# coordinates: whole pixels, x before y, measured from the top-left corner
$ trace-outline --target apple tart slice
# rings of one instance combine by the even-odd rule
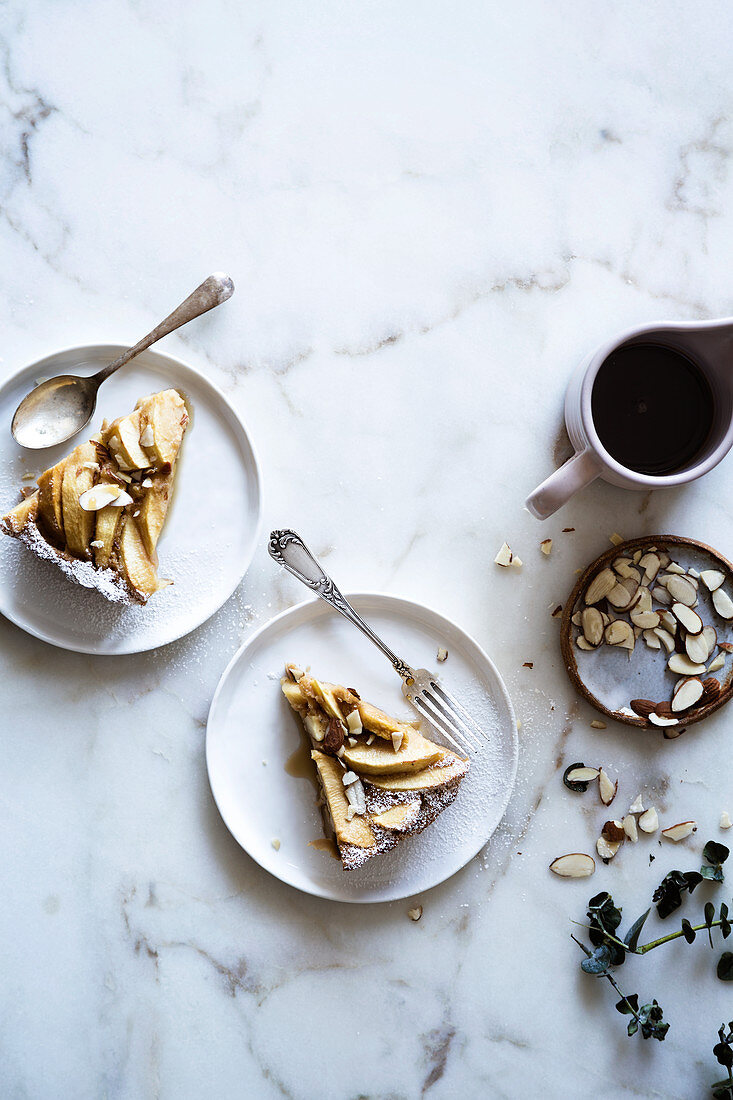
[[[0,520],[0,530],[24,543],[36,556],[56,563],[69,578],[85,587],[94,588],[112,602],[145,604],[153,593],[173,582],[158,578],[157,545],[171,500],[179,451],[189,419],[184,400],[173,388],[140,399],[132,413],[103,426],[99,433],[38,477],[37,488]]]
[[[418,724],[395,719],[363,700],[354,689],[317,680],[290,663],[281,684],[286,700],[298,714],[312,746],[311,755],[319,782],[321,807],[325,834],[336,842],[344,869],[350,870],[361,866],[366,860],[391,849],[404,838],[422,831],[454,800],[468,768],[468,761],[419,733]]]

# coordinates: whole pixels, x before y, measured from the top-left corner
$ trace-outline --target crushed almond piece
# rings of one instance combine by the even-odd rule
[[[408,909],[408,916],[411,921],[415,922],[419,921],[422,916],[423,912],[423,908],[421,905],[414,908]]]
[[[540,543],[540,547],[541,551],[545,556],[549,556],[552,550],[553,540],[550,538],[546,538]]]
[[[592,720],[590,724],[591,728],[598,729],[606,729],[607,727],[606,723],[600,720]]]
[[[727,829],[732,828],[733,824],[727,811],[723,811],[720,816],[719,827],[722,829]]]
[[[506,542],[504,541],[493,562],[503,568],[507,568],[513,561],[513,554],[510,548]]]
[[[609,540],[613,544],[617,546],[624,542],[624,537],[615,532],[609,536]]]
[[[437,661],[441,663],[445,662],[448,656],[448,651],[445,647],[440,647],[437,652]]]
[[[278,838],[274,838],[271,843],[273,848],[277,851],[279,850],[281,846],[281,842]]]

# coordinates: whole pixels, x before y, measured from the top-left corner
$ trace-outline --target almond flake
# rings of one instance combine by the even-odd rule
[[[97,511],[107,506],[117,503],[117,499],[121,495],[127,496],[118,485],[106,484],[100,484],[87,490],[80,495],[78,501],[80,507],[85,511]],[[128,498],[130,503],[132,498]]]
[[[153,483],[151,477],[147,477],[142,480],[141,484],[143,488],[148,488],[146,489],[152,488]]]
[[[684,839],[697,830],[697,824],[695,821],[685,821],[662,830],[662,835],[667,839],[677,842]]]
[[[622,841],[609,841],[601,835],[596,842],[596,848],[599,855],[605,862],[611,859],[617,854]]]
[[[637,823],[635,817],[630,813],[622,819],[622,827],[627,837],[632,843],[636,843],[638,840],[638,836]]]
[[[601,730],[601,729],[605,730],[607,727],[606,723],[600,720],[592,720],[590,724],[591,728],[597,729]]]
[[[707,667],[707,673],[711,673],[719,670],[723,667],[725,663],[725,659],[722,654],[718,654]]]
[[[392,733],[391,737],[393,746],[395,752],[399,751],[402,745],[404,739],[404,735],[401,731],[397,731]]]
[[[602,803],[606,806],[610,805],[613,801],[616,795],[618,786],[618,781],[614,784],[602,767],[599,771],[599,792]]]
[[[733,824],[727,811],[723,811],[720,816],[719,825],[720,829],[727,829],[732,828]]]
[[[717,570],[706,570],[700,573],[700,578],[711,593],[721,587],[725,580],[725,574]]]
[[[641,793],[638,794],[629,808],[629,813],[633,814],[642,813],[644,812],[643,802]]]
[[[624,537],[614,531],[609,537],[609,541],[613,544],[618,546],[624,542]]]
[[[273,848],[277,851],[279,850],[281,846],[281,842],[278,838],[274,838],[271,842]]]
[[[655,807],[651,807],[641,815],[638,821],[638,826],[642,831],[650,834],[656,832],[658,828],[658,815]]]
[[[549,865],[549,869],[559,877],[574,878],[588,877],[595,872],[595,861],[591,856],[584,853],[570,853],[557,858]]]
[[[359,777],[357,774],[352,771],[346,771],[342,777],[342,782],[345,787],[347,787],[354,783],[358,781]]]
[[[421,905],[414,908],[408,909],[408,916],[412,922],[416,922],[420,920],[423,914],[423,908]]]
[[[104,542],[101,540],[94,540],[90,542],[90,547],[95,548],[101,548],[104,546]]]
[[[353,735],[361,734],[363,727],[359,711],[356,709],[346,717],[346,724],[350,733]]]
[[[727,621],[733,618],[733,602],[726,592],[721,588],[717,588],[712,595],[712,601],[715,609],[722,618]]]
[[[149,423],[143,430],[140,436],[140,443],[142,447],[149,448],[154,446],[155,439],[152,427]]]
[[[586,605],[592,605],[596,604],[606,597],[616,587],[617,581],[616,577],[611,569],[605,568],[592,580],[586,591],[585,598]]]
[[[445,647],[440,647],[437,652],[437,661],[441,663],[445,662],[448,657],[448,651]]]
[[[701,680],[697,678],[691,678],[680,681],[675,689],[672,700],[671,706],[674,713],[678,713],[686,710],[695,705],[699,701],[703,694],[703,685]]]
[[[540,543],[540,547],[541,551],[545,556],[549,556],[551,552],[552,548],[553,540],[550,538],[546,538]]]
[[[494,560],[494,563],[504,568],[508,567],[512,563],[513,557],[512,551],[506,542],[504,542],[501,547]]]

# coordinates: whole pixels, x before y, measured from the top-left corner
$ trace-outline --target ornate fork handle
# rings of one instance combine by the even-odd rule
[[[271,532],[268,549],[272,558],[318,595],[322,599],[357,627],[377,646],[404,680],[410,680],[414,675],[413,670],[392,651],[374,632],[348,602],[296,532],[287,529]]]

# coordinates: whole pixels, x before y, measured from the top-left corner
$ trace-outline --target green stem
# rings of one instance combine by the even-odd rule
[[[642,955],[660,945],[680,937],[684,935],[684,931],[680,930],[662,937],[636,948],[635,954]],[[706,922],[696,926],[691,926],[695,932],[720,926],[723,923],[721,919],[708,924]]]

